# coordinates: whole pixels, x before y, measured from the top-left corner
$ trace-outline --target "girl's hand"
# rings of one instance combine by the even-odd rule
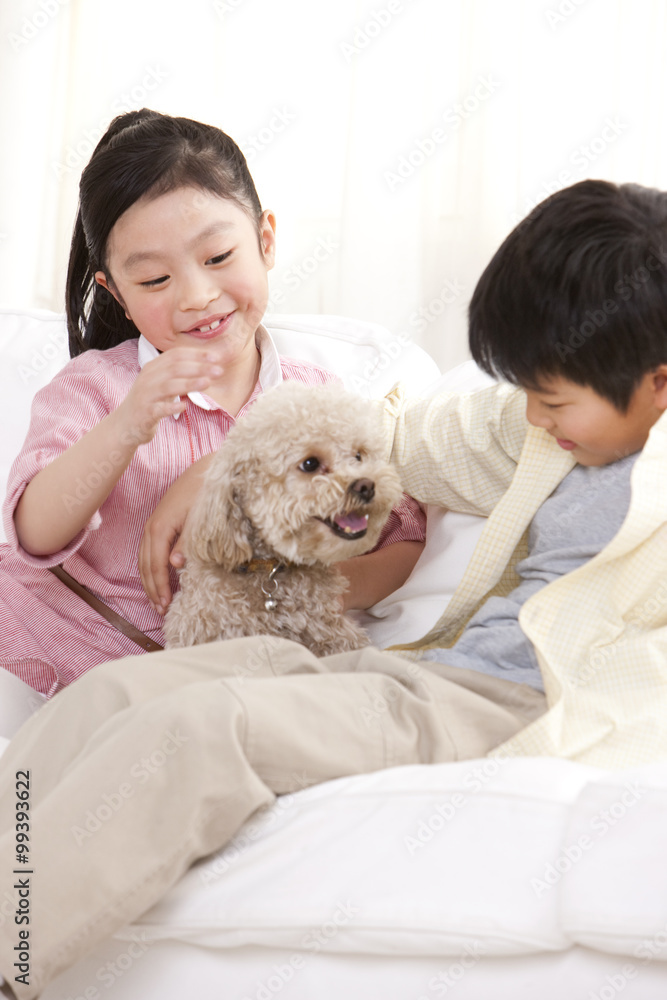
[[[143,587],[154,609],[160,614],[165,614],[172,597],[169,579],[169,565],[180,568],[184,565],[185,557],[182,547],[182,534],[186,519],[201,486],[203,475],[212,457],[208,455],[193,464],[168,489],[146,523],[139,551],[138,566]]]
[[[217,354],[214,350],[203,352],[196,348],[174,347],[149,362],[144,366],[127,396],[116,412],[123,421],[126,429],[137,446],[151,440],[156,432],[159,421],[165,417],[183,412],[187,402],[184,398],[190,392],[204,390],[223,373]]]
[[[34,556],[49,555],[61,551],[83,530],[114,487],[131,461],[138,447],[152,439],[161,418],[184,410],[186,403],[180,397],[192,391],[206,389],[222,372],[216,351],[174,347],[146,364],[137,377],[129,393],[120,405],[39,472],[27,485],[16,508],[14,520],[20,544]],[[85,497],[70,505],[54,502],[54,498],[73,495],[81,478],[88,484],[91,472],[100,457],[116,455],[105,474],[95,472],[95,483],[87,485]],[[164,581],[159,572],[160,590],[164,594]],[[156,556],[150,556],[150,563],[155,566]]]

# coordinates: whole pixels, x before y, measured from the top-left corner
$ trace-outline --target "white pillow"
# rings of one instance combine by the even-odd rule
[[[377,324],[339,316],[306,314],[293,316],[268,315],[264,323],[274,338],[281,354],[310,361],[329,369],[339,375],[348,389],[368,398],[381,398],[400,380],[410,394],[416,394],[426,389],[440,374],[437,364],[425,351],[402,335],[393,335],[385,328]]]
[[[583,788],[571,812],[563,838],[561,871],[552,877],[560,890],[563,927],[579,944],[620,955],[633,955],[636,972],[652,961],[667,962],[667,866],[663,855],[667,838],[667,761],[609,775]]]
[[[213,949],[256,945],[303,950],[308,929],[323,927],[333,920],[338,928],[330,945],[336,952],[403,955],[458,955],[474,942],[482,956],[524,955],[567,949],[572,942],[562,926],[559,891],[537,894],[531,881],[560,855],[572,804],[585,785],[599,776],[598,769],[554,758],[487,759],[427,766],[407,766],[331,781],[279,799],[273,807],[252,818],[223,850],[198,862],[156,905],[116,937],[145,936],[147,941],[175,937]]]
[[[69,357],[66,326],[63,316],[45,311],[15,311],[0,309],[0,425],[2,432],[0,443],[0,497],[4,500],[9,470],[24,441],[29,426],[31,401],[36,391],[48,383],[66,362]],[[5,534],[0,522],[0,541],[5,541]]]

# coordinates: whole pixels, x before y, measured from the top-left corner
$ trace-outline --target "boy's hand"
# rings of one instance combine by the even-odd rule
[[[146,523],[138,554],[138,564],[142,585],[154,609],[160,614],[165,614],[172,596],[169,580],[169,565],[180,568],[185,564],[185,553],[182,546],[183,530],[189,512],[200,489],[203,475],[212,457],[208,455],[193,464],[169,488]]]
[[[167,416],[183,412],[187,404],[186,395],[193,391],[204,391],[222,372],[217,353],[213,351],[203,352],[195,348],[174,347],[144,365],[128,395],[115,412],[123,418],[126,428],[138,445],[148,442],[153,438],[160,420]]]

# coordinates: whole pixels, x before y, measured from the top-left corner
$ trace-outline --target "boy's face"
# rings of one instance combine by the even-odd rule
[[[544,428],[564,450],[571,451],[577,463],[586,466],[601,466],[614,462],[643,448],[651,428],[661,415],[667,404],[667,376],[661,368],[644,376],[634,392],[627,413],[620,413],[612,403],[600,396],[590,387],[580,385],[558,376],[542,380],[539,390],[526,390],[527,402],[526,418],[533,425]]]

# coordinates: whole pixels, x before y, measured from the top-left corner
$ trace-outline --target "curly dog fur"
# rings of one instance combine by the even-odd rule
[[[173,648],[247,635],[270,634],[299,641],[320,656],[359,648],[369,643],[365,633],[342,613],[340,599],[347,583],[332,564],[367,551],[375,545],[389,513],[402,494],[397,472],[383,459],[383,440],[379,420],[370,403],[336,386],[315,387],[287,381],[259,398],[230,432],[208,470],[202,491],[187,521],[185,544],[187,562],[165,621],[166,646]]]

